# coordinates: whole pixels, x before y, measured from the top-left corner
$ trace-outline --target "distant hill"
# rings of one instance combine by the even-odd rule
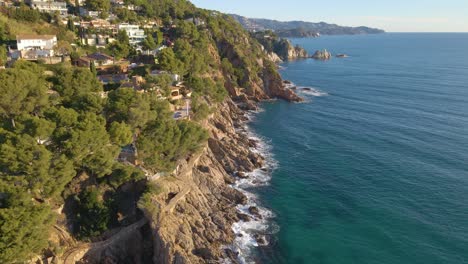
[[[324,22],[312,23],[314,22],[294,21],[283,22],[281,21],[267,19],[247,18],[239,15],[231,14],[232,17],[242,24],[243,27],[250,31],[258,31],[271,30],[281,37],[315,37],[319,35],[345,35],[368,34],[373,34],[384,33],[384,30],[362,26],[360,27],[347,27],[334,24],[329,24]]]

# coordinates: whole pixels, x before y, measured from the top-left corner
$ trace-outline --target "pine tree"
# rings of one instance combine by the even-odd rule
[[[95,63],[94,61],[91,61],[90,66],[90,71],[94,74],[92,75],[97,76],[97,72],[96,68]]]
[[[67,27],[70,31],[75,32],[75,27],[74,22],[71,17],[68,19],[67,26]]]
[[[154,50],[157,46],[157,45],[152,35],[152,34],[148,33],[146,38],[143,42],[142,44],[145,50]]]

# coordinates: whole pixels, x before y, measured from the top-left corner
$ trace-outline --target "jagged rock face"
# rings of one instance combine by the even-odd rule
[[[232,228],[232,224],[242,219],[248,221],[248,216],[239,213],[235,206],[247,203],[247,196],[230,186],[239,177],[247,177],[245,173],[263,166],[264,158],[250,150],[256,144],[247,137],[245,133],[239,131],[246,119],[244,110],[255,110],[258,101],[276,97],[291,101],[302,101],[292,90],[285,87],[281,78],[272,62],[262,60],[263,70],[261,76],[254,81],[251,90],[234,88],[237,96],[232,96],[237,105],[229,98],[222,104],[218,105],[213,115],[204,124],[211,135],[203,151],[179,162],[178,171],[172,176],[165,176],[155,180],[163,187],[163,192],[154,197],[154,202],[159,208],[159,213],[155,215],[145,212],[148,223],[141,227],[122,231],[124,235],[112,238],[112,243],[104,242],[90,248],[81,263],[135,263],[176,264],[218,263],[220,259],[231,259],[236,263],[236,254],[222,246],[232,244],[235,238]],[[261,236],[258,241],[262,241]]]
[[[290,44],[288,51],[288,58],[286,59],[291,60],[303,58],[308,58],[309,56],[306,50],[300,47],[294,47],[291,45]]]
[[[210,133],[210,139],[203,151],[179,162],[177,172],[171,176],[164,176],[154,181],[164,187],[162,192],[154,197],[154,204],[159,206],[159,213],[155,215],[145,212],[141,224],[124,228],[120,232],[104,242],[92,243],[81,262],[86,263],[153,263],[157,264],[216,263],[221,259],[236,257],[234,253],[223,248],[224,245],[232,244],[235,238],[231,225],[241,219],[247,220],[246,216],[239,213],[235,207],[239,204],[244,204],[248,201],[244,194],[228,185],[235,181],[234,175],[251,171],[262,166],[264,159],[259,155],[251,151],[250,147],[255,143],[244,134],[237,131],[246,119],[242,110],[229,98],[226,102],[220,105],[214,115],[204,124]]]
[[[264,70],[263,79],[265,88],[268,94],[269,94],[273,97],[281,98],[286,100],[290,102],[300,102],[304,100],[293,91],[285,87],[281,78],[281,77],[277,71],[267,67]]]
[[[274,52],[284,61],[294,60],[304,58],[308,58],[309,56],[306,50],[299,46],[294,46],[289,40],[285,39],[281,39],[277,41],[277,44],[274,49]]]
[[[329,60],[332,56],[332,54],[325,49],[326,50],[317,50],[312,56],[312,58],[320,60]]]
[[[172,176],[164,176],[155,181],[164,187],[163,192],[154,197],[154,202],[159,208],[159,214],[154,216],[145,211],[145,218],[148,224],[134,228],[126,227],[119,234],[104,242],[93,245],[82,259],[82,263],[121,263],[130,261],[129,263],[181,264],[196,263],[218,263],[220,259],[231,259],[236,263],[236,254],[222,247],[233,243],[235,235],[231,227],[233,223],[241,220],[248,221],[249,217],[238,212],[235,206],[247,203],[247,196],[228,185],[235,182],[236,177],[247,177],[245,173],[263,166],[264,158],[250,150],[256,143],[248,138],[245,133],[239,132],[246,120],[245,113],[229,97],[224,103],[218,106],[213,116],[204,124],[210,133],[210,138],[203,151],[179,162],[178,171]],[[273,96],[283,96],[289,100],[299,100],[298,96],[286,94],[288,89],[284,89],[279,73],[265,71],[264,76],[267,92]],[[255,98],[242,94],[240,97],[255,105]]]
[[[240,192],[227,185],[234,180],[232,175],[239,171],[244,172],[251,171],[263,164],[263,158],[251,151],[249,147],[252,144],[244,134],[237,133],[235,127],[240,126],[244,119],[243,114],[232,101],[228,101],[220,106],[217,113],[212,117],[206,125],[211,134],[209,141],[203,153],[194,156],[179,167],[179,172],[173,179],[164,181],[165,193],[158,197],[158,201],[164,208],[157,219],[151,219],[154,235],[154,256],[153,263],[216,263],[219,259],[233,257],[221,247],[232,243],[236,237],[231,228],[233,223],[240,220],[236,205],[246,203],[246,197]]]
[[[276,63],[280,63],[284,61],[278,56],[279,55],[273,52],[269,52],[268,54],[267,52],[267,58],[271,61]],[[288,56],[289,58],[289,53]]]
[[[244,83],[249,85],[243,88],[235,87],[232,83],[225,86],[231,96],[223,104],[217,105],[213,115],[204,124],[211,135],[203,151],[179,162],[177,172],[170,176],[166,176],[153,180],[163,186],[163,191],[154,197],[154,204],[160,209],[156,215],[144,212],[151,228],[145,232],[152,241],[150,248],[136,254],[152,255],[152,262],[156,264],[216,263],[222,258],[236,258],[232,251],[224,250],[223,246],[232,244],[235,238],[231,225],[245,217],[237,212],[236,206],[247,202],[245,195],[230,186],[237,177],[262,166],[265,160],[249,148],[254,144],[243,132],[238,132],[246,118],[244,114],[246,110],[256,110],[258,101],[274,98],[280,98],[290,101],[302,101],[292,90],[285,87],[274,63],[262,57],[257,59],[258,67],[263,70],[257,72],[245,66],[236,51],[227,43],[216,43],[220,56],[226,58],[236,67],[244,67],[245,77]],[[87,259],[91,263],[101,263],[106,260],[128,256],[134,260],[138,257],[131,254],[131,250],[125,251],[126,249],[113,246],[102,250]],[[146,238],[139,238],[137,233],[133,245],[147,245]],[[120,256],[113,258],[114,252],[120,252]],[[247,44],[249,39],[243,39]],[[111,261],[107,263],[122,263]]]

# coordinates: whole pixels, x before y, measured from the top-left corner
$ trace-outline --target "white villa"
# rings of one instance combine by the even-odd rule
[[[138,25],[134,25],[126,23],[123,23],[118,25],[118,30],[125,30],[129,38],[129,40],[130,44],[134,46],[140,43],[145,40],[146,36],[144,30],[139,27]]]
[[[17,35],[16,37],[18,50],[22,51],[23,50],[48,50],[48,49],[52,50],[57,43],[57,37],[54,35],[36,35],[30,34],[32,35]]]
[[[62,15],[67,15],[68,11],[66,2],[59,2],[51,0],[27,0],[26,3],[31,6],[30,7],[38,10],[41,12],[53,13],[57,11]]]

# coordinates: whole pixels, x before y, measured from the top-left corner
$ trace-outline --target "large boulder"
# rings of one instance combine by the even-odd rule
[[[332,54],[325,49],[323,50],[317,50],[312,56],[312,58],[320,60],[329,60],[332,56]]]

